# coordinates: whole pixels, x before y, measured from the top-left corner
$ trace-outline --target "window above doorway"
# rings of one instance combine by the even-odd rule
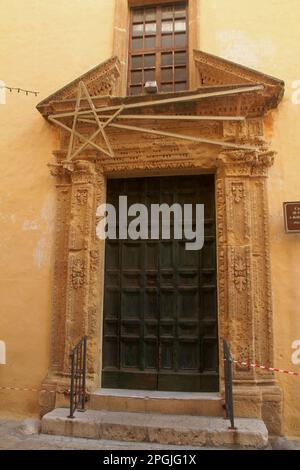
[[[159,92],[174,92],[188,89],[188,64],[189,60],[188,47],[188,13],[187,2],[178,2],[148,6],[142,6],[131,8],[130,15],[130,24],[128,70],[128,95],[142,95],[145,91],[145,83],[156,81]]]

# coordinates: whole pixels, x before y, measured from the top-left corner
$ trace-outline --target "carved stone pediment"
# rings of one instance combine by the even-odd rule
[[[70,100],[74,100],[76,97],[79,83],[84,82],[91,96],[110,96],[114,94],[116,83],[120,75],[120,63],[118,57],[113,57],[98,65],[74,80],[51,95],[37,105],[37,109],[45,116],[52,112],[51,103]]]
[[[265,86],[264,94],[272,98],[272,106],[276,107],[282,98],[284,91],[284,83],[283,81],[247,67],[199,50],[194,50],[194,59],[198,72],[199,86],[213,86],[251,84],[261,84]]]
[[[194,50],[194,56],[195,66],[198,72],[196,85],[196,89],[203,91],[210,92],[227,90],[231,87],[255,85],[263,85],[264,90],[253,93],[249,93],[242,97],[238,106],[245,115],[263,114],[268,110],[277,107],[284,93],[284,82],[278,79],[241,65],[199,50]],[[116,102],[110,98],[116,96],[116,88],[117,82],[120,78],[120,60],[115,56],[100,64],[57,91],[38,104],[37,108],[45,118],[53,112],[64,112],[74,109],[79,83],[83,82],[86,86],[89,93],[92,97],[97,97],[95,104],[99,106],[114,104]],[[154,96],[144,95],[137,97],[128,97],[129,102],[163,98],[172,96],[176,97],[179,93],[167,94],[158,94]],[[228,101],[235,106],[237,97],[231,97],[217,98],[217,105],[228,106]],[[178,95],[192,93],[187,91]],[[124,98],[118,98],[124,103]],[[102,100],[108,98],[107,102]],[[211,105],[213,100],[209,100]],[[202,101],[202,106],[206,104]]]

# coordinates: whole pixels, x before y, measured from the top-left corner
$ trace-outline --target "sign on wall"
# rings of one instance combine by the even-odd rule
[[[286,233],[300,233],[300,202],[284,202],[283,205],[284,211],[285,229]]]

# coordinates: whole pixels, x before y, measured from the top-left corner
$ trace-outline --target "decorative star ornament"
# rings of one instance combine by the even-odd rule
[[[105,131],[105,129],[112,121],[123,109],[122,105],[112,116],[108,116],[109,119],[105,122],[102,122],[97,114],[95,106],[86,86],[82,80],[79,84],[76,101],[72,127],[68,126],[54,117],[49,116],[49,120],[70,133],[70,138],[66,160],[66,162],[71,162],[78,155],[89,145],[90,145],[103,153],[113,158],[115,155],[108,137]],[[78,131],[77,126],[79,119],[80,106],[84,95],[87,100],[94,119],[87,122],[91,123],[95,123],[99,128],[88,138]],[[106,149],[96,144],[95,140],[99,134],[101,134],[106,145]],[[75,136],[79,138],[84,143],[75,150],[74,147]]]
[[[66,158],[62,164],[66,167],[72,168],[72,164],[75,158],[89,145],[107,156],[114,158],[115,154],[106,131],[107,127],[115,128],[132,132],[155,135],[160,137],[164,137],[214,145],[219,147],[250,151],[256,151],[260,150],[256,146],[246,145],[225,140],[214,140],[203,137],[179,134],[175,132],[166,131],[163,126],[156,128],[149,128],[142,126],[123,124],[118,121],[124,119],[130,121],[143,120],[141,121],[154,120],[158,122],[166,120],[186,121],[187,120],[200,121],[204,120],[217,121],[246,121],[246,116],[239,115],[235,116],[189,115],[189,116],[177,114],[168,115],[159,113],[157,114],[121,114],[123,110],[132,109],[141,109],[149,107],[159,107],[167,104],[192,101],[197,101],[211,97],[215,98],[220,96],[240,94],[256,91],[260,91],[264,89],[263,85],[253,85],[249,86],[241,85],[229,90],[220,90],[209,92],[202,92],[191,95],[174,96],[170,98],[155,100],[136,102],[125,104],[96,108],[87,88],[84,82],[80,80],[75,105],[75,111],[53,115],[48,117],[49,120],[70,133],[70,139]],[[97,129],[88,138],[80,132],[80,123],[85,123],[96,125]],[[59,119],[73,118],[72,128],[68,126]],[[106,146],[102,147],[95,142],[100,133]],[[80,108],[83,97],[87,101],[90,109],[84,108],[82,111]],[[81,144],[75,150],[75,137],[79,138]]]

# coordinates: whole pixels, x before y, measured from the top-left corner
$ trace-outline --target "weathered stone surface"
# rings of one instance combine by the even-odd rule
[[[173,450],[185,451],[190,450],[196,450],[199,448],[189,445],[183,447],[171,445],[161,445],[156,443],[138,442],[115,441],[99,439],[89,439],[43,434],[25,435],[21,435],[18,430],[20,425],[20,421],[12,420],[2,420],[0,422],[0,450],[107,450],[111,451],[116,450],[149,450],[147,451],[156,450],[166,451]],[[211,447],[201,447],[201,450],[211,450]],[[218,448],[218,450],[231,450],[227,447],[225,448]]]
[[[282,437],[271,437],[270,440],[270,444],[272,448],[272,450],[300,450],[300,440],[290,440],[286,438]]]
[[[171,445],[217,446],[236,446],[263,449],[268,445],[268,432],[263,421],[256,419],[236,418],[236,430],[230,430],[228,422],[222,418],[212,417],[137,413],[97,411],[88,410],[84,413],[77,413],[74,419],[68,419],[68,409],[57,409],[42,417],[42,432],[46,434],[55,434],[75,437],[99,439],[106,439],[133,442],[147,442]]]
[[[152,413],[160,413],[181,415],[208,416],[215,416],[224,417],[223,400],[219,393],[190,393],[132,390],[108,389],[99,389],[90,395],[90,399],[88,403],[89,408],[95,410],[119,411]]]
[[[27,418],[29,419],[25,419],[21,424],[18,429],[19,432],[24,435],[32,435],[37,434],[39,433],[41,428],[41,424],[40,420],[32,418]]]

